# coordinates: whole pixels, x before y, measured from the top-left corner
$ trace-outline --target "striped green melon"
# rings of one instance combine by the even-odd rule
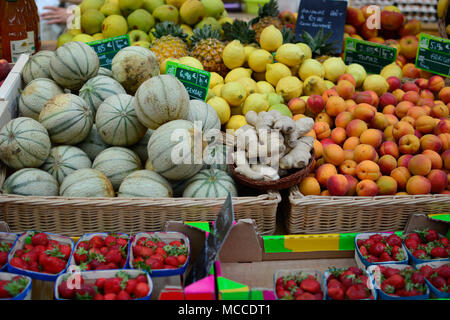
[[[200,122],[203,133],[207,133],[209,129],[210,130],[215,129],[220,131],[221,125],[220,119],[217,113],[214,108],[205,102],[200,100],[191,100],[190,105],[189,114],[187,120],[192,122],[196,121]]]
[[[238,196],[236,187],[234,182],[230,175],[229,175],[224,171],[217,169],[205,169],[202,170],[188,181],[186,185],[185,189],[183,193],[183,197],[196,198],[219,198],[226,197],[230,191],[232,196]]]
[[[136,113],[140,122],[150,129],[156,129],[163,124],[173,120],[182,119],[187,119],[189,114],[190,102],[188,93],[182,83],[176,78],[170,75],[160,75],[152,78],[144,82],[139,88],[136,93]]]
[[[146,163],[146,162],[148,158],[148,154],[147,150],[148,142],[154,130],[148,129],[146,133],[143,138],[142,138],[135,144],[129,147],[129,148],[137,154],[141,160],[142,164]]]
[[[174,120],[163,125],[154,131],[149,141],[148,150],[149,161],[157,172],[169,180],[184,180],[193,176],[202,168],[202,157],[203,149],[207,146],[203,140],[201,132],[194,132],[194,126],[192,122],[185,120]],[[194,135],[198,136],[194,146]]]
[[[138,121],[135,110],[135,99],[133,96],[126,94],[119,94],[108,97],[100,106],[97,111],[95,121],[98,133],[105,143],[115,146],[130,146],[137,143],[145,135],[147,128]]]
[[[22,72],[22,78],[25,84],[29,84],[32,80],[40,78],[45,78],[52,79],[50,72],[50,66],[49,68],[51,58],[55,57],[55,52],[48,50],[42,50],[33,55],[29,57],[29,59],[25,65]]]
[[[95,159],[92,165],[92,168],[103,172],[106,176],[111,182],[113,186],[114,190],[117,190],[125,177],[134,171],[141,170],[142,166],[141,162],[138,156],[132,151],[126,148],[120,147],[110,147],[99,154]]]
[[[15,169],[20,169],[26,167],[38,167],[42,165],[49,155],[51,144],[48,133],[44,126],[35,120],[25,117],[20,117],[10,120],[0,131],[0,159],[8,166]]]
[[[55,55],[50,61],[50,73],[53,79],[60,85],[65,88],[72,90],[79,90],[87,80],[97,75],[99,67],[99,59],[94,49],[82,42],[75,41],[73,42],[67,42],[56,50]]]
[[[118,197],[126,197],[130,198],[137,197],[142,197],[161,198],[172,197],[173,192],[170,184],[167,180],[157,173],[152,171],[146,170],[139,170],[132,173],[125,177],[125,178],[121,184],[118,193]]]
[[[35,120],[39,121],[39,115],[45,104],[49,100],[57,95],[64,93],[62,89],[52,80],[45,78],[37,78],[39,79],[32,80],[24,89],[21,93],[18,104],[19,111],[22,116],[33,118]]]
[[[87,154],[78,147],[63,145],[52,148],[50,151],[50,155],[41,167],[41,168],[49,173],[57,179],[58,183],[62,183],[63,179],[69,174],[79,169],[86,168],[91,168],[92,163]]]
[[[140,86],[144,82],[152,77],[159,75],[160,71],[158,60],[153,52],[146,48],[137,46],[130,46],[122,49],[116,54],[112,60],[111,70],[114,78],[123,86],[128,93],[134,95]]]
[[[112,78],[113,76],[112,71],[109,69],[102,67],[100,67],[98,71],[98,74],[96,75],[100,75],[107,76]]]
[[[99,105],[109,97],[118,94],[125,94],[126,92],[124,88],[117,81],[112,78],[105,76],[98,75],[86,82],[80,90],[79,92],[79,96],[84,99],[89,106],[96,112],[99,106]]]
[[[51,141],[56,144],[63,144],[74,145],[84,140],[88,135],[92,127],[94,119],[93,111],[91,109],[82,98],[72,94],[60,94],[49,100],[45,105],[40,114],[39,119],[40,123],[48,130]]]
[[[59,186],[57,180],[51,175],[45,171],[34,168],[24,168],[17,171],[7,178],[3,184],[2,191],[7,194],[12,194],[28,196],[58,196]]]
[[[97,131],[96,126],[95,124],[94,124],[88,136],[79,144],[77,146],[87,154],[91,161],[93,161],[98,154],[104,150],[110,147],[108,144],[104,143]]]
[[[89,168],[83,168],[75,171],[65,177],[60,187],[59,194],[65,197],[114,197],[114,191],[111,183],[103,173],[97,170]]]
[[[233,163],[232,158],[232,152],[231,148],[225,145],[219,144],[211,144],[206,147],[204,151],[203,158],[204,165],[203,169],[219,169],[225,171],[230,174],[231,170],[229,164]]]

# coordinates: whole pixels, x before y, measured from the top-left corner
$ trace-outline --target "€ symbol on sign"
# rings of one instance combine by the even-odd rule
[[[71,290],[76,289],[80,289],[81,287],[81,276],[80,269],[78,266],[72,265],[70,267],[69,265],[68,271],[70,272],[70,276],[67,279],[67,288]]]

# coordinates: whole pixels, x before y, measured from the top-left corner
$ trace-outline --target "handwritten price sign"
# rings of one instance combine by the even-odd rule
[[[450,76],[450,40],[434,36],[427,34],[421,33],[419,36],[419,46],[418,51],[416,56],[416,60],[415,64],[417,68],[430,72],[438,74],[446,77]]]
[[[124,35],[120,36],[91,42],[86,43],[92,47],[97,54],[99,58],[100,62],[100,66],[106,68],[111,69],[112,60],[118,51],[125,47],[130,46],[130,40],[128,35]]]
[[[168,61],[166,65],[166,74],[170,74],[174,76],[180,80],[183,84],[188,92],[191,99],[196,99],[205,101],[207,96],[211,74],[209,72],[177,63],[176,62]]]

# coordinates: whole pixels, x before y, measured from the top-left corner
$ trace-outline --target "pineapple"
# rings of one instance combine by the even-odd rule
[[[283,25],[281,19],[278,18],[279,12],[278,8],[278,4],[276,0],[271,0],[263,6],[259,8],[258,13],[258,17],[250,21],[251,26],[256,33],[255,37],[257,42],[259,43],[261,33],[267,26],[273,25],[280,30],[282,29]]]
[[[328,39],[332,36],[332,31],[324,35],[324,30],[322,27],[313,38],[308,32],[304,31],[301,36],[303,40],[302,42],[306,43],[311,49],[314,58],[322,63],[324,61],[329,58],[330,55],[333,55],[336,49],[337,41],[329,43],[327,43]]]
[[[224,37],[225,41],[239,40],[243,45],[256,44],[255,36],[256,32],[251,28],[249,23],[236,19],[232,24],[228,22],[223,25],[222,28],[224,32]]]
[[[224,77],[229,72],[222,59],[223,51],[225,47],[225,43],[220,40],[220,31],[212,29],[210,25],[204,25],[201,29],[199,28],[194,29],[193,34],[190,38],[192,42],[191,56],[192,56],[200,61],[206,71],[215,72]]]
[[[173,23],[173,22],[166,21],[156,25],[153,34],[155,38],[152,45],[150,49],[154,52],[160,64],[161,64],[168,58],[180,58],[189,55],[189,50],[188,46],[186,42],[187,35],[180,26]]]

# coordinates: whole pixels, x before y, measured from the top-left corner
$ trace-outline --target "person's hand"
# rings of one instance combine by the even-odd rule
[[[51,6],[46,6],[42,8],[44,9],[49,10],[41,14],[41,18],[46,21],[47,24],[64,24],[68,21],[67,20],[72,14],[67,8],[63,8]]]

